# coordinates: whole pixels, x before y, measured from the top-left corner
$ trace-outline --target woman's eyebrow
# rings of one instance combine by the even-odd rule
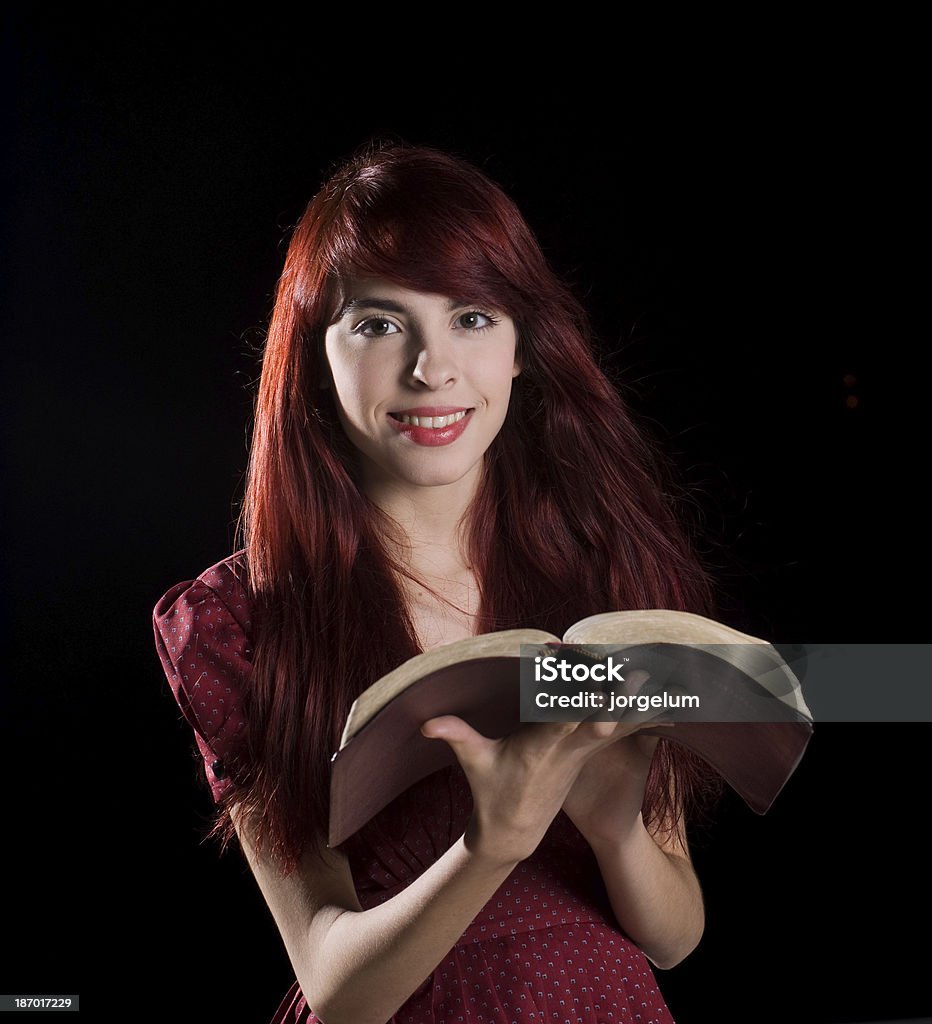
[[[374,296],[370,297],[356,297],[347,301],[338,312],[337,320],[363,309],[377,309],[400,314],[409,312],[408,307],[394,300]],[[470,304],[469,300],[452,299],[447,302],[447,311],[451,312],[456,309]]]
[[[343,305],[338,314],[338,320],[362,309],[382,309],[389,312],[402,313],[407,311],[403,305],[395,301],[378,297],[357,297],[349,300]]]

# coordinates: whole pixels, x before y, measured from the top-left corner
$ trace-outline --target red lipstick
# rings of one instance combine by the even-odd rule
[[[471,420],[474,409],[461,407],[441,406],[443,407],[420,407],[403,410],[389,414],[388,418],[391,425],[397,432],[416,444],[429,447],[448,445],[461,436]],[[465,416],[443,427],[430,427],[406,423],[397,418],[401,416],[422,417],[437,417],[453,415],[465,411]]]

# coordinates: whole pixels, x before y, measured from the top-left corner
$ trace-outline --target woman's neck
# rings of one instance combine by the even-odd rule
[[[386,538],[395,556],[414,573],[431,577],[446,576],[468,568],[463,527],[467,512],[475,496],[478,480],[478,475],[463,478],[450,484],[430,486],[415,486],[394,481],[369,484],[366,489],[369,497],[401,530]]]
[[[421,649],[426,650],[475,634],[479,594],[478,582],[468,559],[465,529],[467,513],[476,494],[479,478],[477,473],[449,484],[428,486],[416,486],[395,480],[368,481],[366,492],[371,501],[388,516],[383,538],[390,555],[405,571],[399,573],[398,583],[404,593],[411,622]]]

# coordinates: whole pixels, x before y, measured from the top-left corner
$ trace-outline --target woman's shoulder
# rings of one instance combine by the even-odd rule
[[[162,595],[152,612],[156,647],[173,695],[182,713],[195,732],[215,799],[232,784],[226,768],[242,745],[243,721],[241,707],[242,694],[249,681],[252,658],[250,609],[246,586],[245,551],[239,551],[208,567],[194,578],[178,582]]]
[[[153,619],[157,625],[206,604],[205,614],[212,614],[214,608],[220,608],[247,634],[251,628],[251,611],[248,593],[248,568],[245,549],[241,549],[205,569],[194,578],[180,581],[171,586],[158,600],[153,610]]]

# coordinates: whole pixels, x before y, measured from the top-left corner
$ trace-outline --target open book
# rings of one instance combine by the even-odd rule
[[[356,699],[348,715],[338,751],[332,757],[329,845],[338,846],[414,783],[445,766],[458,763],[451,747],[444,741],[423,737],[419,726],[428,719],[447,714],[459,716],[481,733],[495,739],[509,734],[522,724],[522,662],[525,670],[524,695],[533,654],[558,657],[563,653],[593,664],[623,659],[625,680],[618,689],[633,703],[629,710],[613,710],[612,718],[675,723],[671,725],[646,725],[642,731],[679,742],[703,758],[759,815],[766,812],[797,766],[812,734],[812,717],[802,697],[799,682],[777,650],[767,642],[693,613],[664,610],[632,610],[594,615],[575,623],[561,639],[541,630],[515,629],[471,637],[426,651],[379,679]],[[670,694],[689,697],[699,710],[670,709]],[[655,698],[647,711],[632,702]],[[587,711],[562,720],[582,721]],[[660,690],[667,692],[666,707],[659,698]]]

